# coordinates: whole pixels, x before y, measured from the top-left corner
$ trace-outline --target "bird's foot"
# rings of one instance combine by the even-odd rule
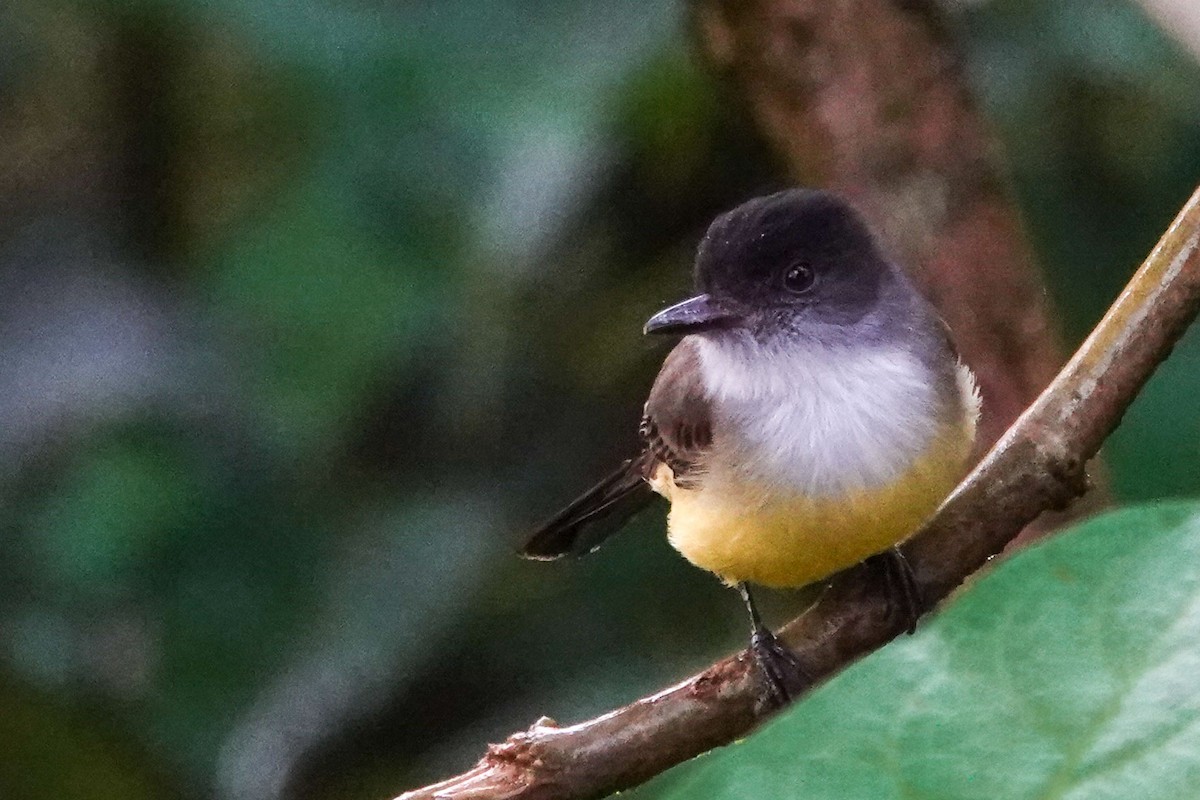
[[[897,546],[866,559],[869,567],[881,575],[884,582],[890,613],[898,615],[905,624],[905,630],[910,635],[915,632],[918,620],[928,610],[910,564]]]
[[[765,685],[764,705],[772,709],[781,708],[800,695],[812,685],[813,681],[793,652],[774,634],[764,627],[757,627],[752,634],[750,649]]]

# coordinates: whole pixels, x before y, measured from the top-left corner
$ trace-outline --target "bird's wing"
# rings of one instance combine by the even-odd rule
[[[713,440],[711,405],[704,387],[698,349],[695,340],[686,337],[668,356],[654,384],[646,404],[640,431],[648,449],[659,463],[664,463],[671,468],[675,485],[684,487],[695,482],[704,471],[705,460]]]
[[[703,455],[712,440],[709,406],[703,394],[695,343],[685,338],[667,357],[647,401],[640,430],[643,441],[643,449],[536,530],[521,551],[525,558],[549,560],[568,555],[581,555],[591,552],[649,503],[654,495],[646,481],[654,475],[660,464],[665,463],[672,468],[676,485],[684,485],[702,469]]]
[[[550,560],[569,555],[576,556],[592,552],[606,539],[621,528],[629,518],[646,506],[655,495],[645,480],[651,457],[649,451],[643,451],[637,457],[627,460],[617,469],[537,529],[520,552],[523,557],[540,560]]]

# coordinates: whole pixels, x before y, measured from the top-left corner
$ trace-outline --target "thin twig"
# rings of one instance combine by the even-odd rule
[[[1200,195],[1199,187],[1104,318],[1053,382],[1006,433],[931,520],[904,548],[925,599],[943,599],[1044,510],[1061,508],[1086,489],[1085,463],[1093,457],[1158,364],[1165,359],[1200,307]],[[599,797],[637,784],[690,757],[743,735],[764,715],[755,705],[757,690],[746,653],[738,653],[678,685],[587,722],[563,728],[546,719],[494,746],[470,772],[400,796],[400,800],[582,799]],[[838,575],[817,605],[784,629],[784,636],[813,676],[826,677],[902,633],[904,622],[890,616],[886,599],[859,569]]]

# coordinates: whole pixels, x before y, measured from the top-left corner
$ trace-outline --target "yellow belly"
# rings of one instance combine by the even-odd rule
[[[652,484],[672,502],[668,525],[670,543],[693,564],[713,572],[729,584],[745,581],[776,587],[796,587],[818,581],[903,541],[932,514],[962,476],[973,438],[973,424],[946,428],[926,453],[896,481],[886,486],[856,491],[837,497],[764,497],[761,486],[723,487],[721,491],[675,487],[669,468],[662,467]]]

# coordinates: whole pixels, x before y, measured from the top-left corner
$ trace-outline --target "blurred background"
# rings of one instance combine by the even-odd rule
[[[662,512],[647,513],[598,557],[568,564],[524,563],[513,554],[525,531],[631,451],[641,401],[665,349],[639,336],[644,318],[688,289],[691,250],[711,215],[780,181],[746,120],[691,55],[682,3],[665,0],[9,0],[0,7],[0,798],[385,798],[471,764],[484,746],[544,715],[575,722],[674,681],[743,643],[739,600],[672,552],[662,537]],[[1175,35],[1127,0],[978,0],[951,4],[976,89],[995,125],[1069,345],[1086,334],[1200,178],[1200,75],[1187,1],[1151,3]],[[1200,337],[1193,332],[1148,387],[1107,449],[1119,503],[1200,493]],[[780,619],[799,598],[774,596],[768,610]]]

